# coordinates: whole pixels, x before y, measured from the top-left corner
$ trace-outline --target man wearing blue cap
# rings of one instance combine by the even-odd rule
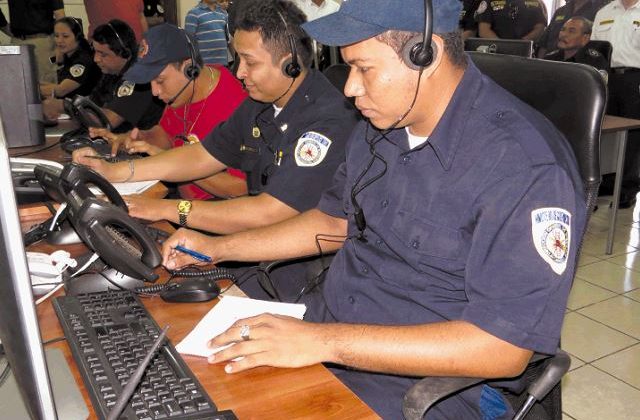
[[[190,262],[171,248],[178,244],[207,253],[215,260],[268,260],[314,254],[338,249],[319,294],[307,296],[305,321],[266,314],[241,320],[209,343],[214,347],[236,343],[210,357],[210,363],[224,362],[228,374],[259,366],[296,367],[322,362],[331,363],[337,376],[384,418],[400,418],[403,395],[421,375],[514,378],[524,370],[533,352],[555,354],[585,219],[585,208],[581,182],[570,146],[550,122],[484,76],[465,55],[458,27],[459,0],[434,0],[433,40],[424,42],[424,4],[418,0],[399,3],[386,0],[346,0],[338,12],[303,25],[306,31],[324,45],[342,46],[342,57],[352,67],[344,90],[367,119],[352,132],[345,162],[335,175],[332,188],[324,193],[317,208],[268,229],[257,229],[218,239],[179,231],[163,245],[164,264],[172,269]],[[428,412],[429,419],[510,419],[514,412],[499,388],[479,384],[442,401]]]
[[[114,155],[122,145],[131,153],[144,153],[154,155],[164,150],[198,142],[203,139],[219,124],[227,119],[247,97],[241,84],[225,67],[218,65],[205,66],[198,50],[187,33],[182,29],[170,24],[161,24],[150,29],[143,38],[136,63],[125,73],[125,79],[136,84],[150,84],[153,94],[167,105],[158,124],[147,130],[134,129],[123,134],[114,134],[104,129],[91,129],[91,136],[102,136],[110,139]],[[186,200],[206,200],[215,197],[239,196],[246,194],[246,184],[243,173],[239,171],[228,171],[204,178],[199,178],[193,183],[183,183],[177,186],[180,197]],[[139,197],[130,197],[128,202],[131,215],[138,218],[158,220],[164,214],[177,214],[175,202]],[[82,163],[101,173],[108,174],[112,166],[127,166],[127,163],[111,164],[105,161],[93,159],[83,159]],[[181,172],[185,161],[175,158],[166,162],[166,167],[176,172]],[[93,151],[77,152],[78,160],[85,152],[92,155]]]

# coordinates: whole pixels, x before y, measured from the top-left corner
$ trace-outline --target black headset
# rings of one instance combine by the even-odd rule
[[[123,50],[121,57],[125,59],[129,59],[130,58],[132,54],[131,50],[127,47],[125,45],[117,30],[115,28],[111,23],[112,22],[108,22],[106,26],[110,27],[113,32],[116,36],[118,42]]]
[[[197,56],[195,47],[192,41],[190,36],[187,32],[183,30],[187,41],[190,57],[191,63],[184,68],[184,74],[187,79],[191,81],[196,79],[200,74],[202,69],[201,65],[197,62],[196,57]]]
[[[284,17],[280,11],[276,10],[278,15],[283,22],[288,40],[291,53],[291,58],[284,62],[282,68],[282,72],[288,77],[294,79],[300,75],[302,70],[298,60],[297,52],[296,48],[296,44],[294,36],[289,30],[288,25]]]
[[[406,42],[402,52],[403,62],[410,68],[416,70],[429,66],[437,56],[437,47],[432,41],[433,13],[431,0],[425,0],[425,18],[424,31],[422,36],[418,35]]]

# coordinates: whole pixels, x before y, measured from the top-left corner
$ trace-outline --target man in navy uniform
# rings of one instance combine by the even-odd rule
[[[542,3],[538,0],[483,0],[478,7],[477,11],[478,17],[478,27],[479,37],[484,38],[493,38],[516,39],[531,40],[535,42],[545,29],[546,23],[546,19]]]
[[[304,321],[266,314],[239,321],[209,343],[213,346],[236,343],[210,357],[210,363],[223,363],[228,374],[259,366],[296,367],[322,362],[331,363],[337,376],[384,418],[400,418],[403,394],[421,375],[514,378],[524,370],[533,352],[556,353],[579,245],[585,226],[586,206],[576,162],[568,143],[548,120],[483,76],[465,54],[458,26],[459,0],[434,0],[433,42],[435,53],[404,60],[405,52],[422,48],[424,3],[420,0],[407,0],[400,9],[387,0],[350,0],[343,3],[339,11],[304,25],[306,31],[323,44],[342,47],[342,57],[352,67],[344,90],[367,119],[352,132],[345,161],[315,209],[277,225],[214,239],[181,229],[163,244],[164,265],[172,269],[193,262],[173,249],[178,244],[209,255],[215,260],[266,260],[307,255],[339,249],[319,293],[306,296],[307,311]],[[513,410],[499,389],[489,385],[478,385],[447,399],[432,408],[429,418],[484,419],[512,418]]]
[[[566,21],[560,32],[557,45],[558,49],[545,55],[544,59],[556,61],[574,62],[591,65],[597,69],[608,72],[609,68],[609,64],[607,60],[601,53],[594,49],[587,47],[590,39],[592,28],[592,22],[582,16],[577,16]]]

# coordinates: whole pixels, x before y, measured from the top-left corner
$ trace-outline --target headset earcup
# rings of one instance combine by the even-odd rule
[[[406,66],[414,70],[418,71],[422,68],[430,65],[434,61],[437,56],[437,46],[432,41],[431,46],[431,52],[427,51],[423,52],[422,49],[423,35],[416,35],[407,41],[404,46],[402,52],[402,57]]]
[[[301,69],[299,65],[295,63],[293,63],[292,59],[289,58],[284,61],[282,67],[282,71],[284,75],[290,78],[296,78],[300,75],[301,71]]]
[[[200,66],[192,64],[190,64],[184,67],[184,74],[187,79],[190,80],[195,80],[199,75],[201,71],[201,70]]]

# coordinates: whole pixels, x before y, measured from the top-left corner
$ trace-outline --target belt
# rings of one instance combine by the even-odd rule
[[[50,35],[51,34],[43,33],[34,33],[36,34],[22,35],[16,35],[14,34],[15,37],[23,40],[28,39],[38,38],[45,37],[49,37]]]
[[[636,72],[640,72],[640,68],[630,67],[616,67],[611,69],[615,74],[622,74]]]

